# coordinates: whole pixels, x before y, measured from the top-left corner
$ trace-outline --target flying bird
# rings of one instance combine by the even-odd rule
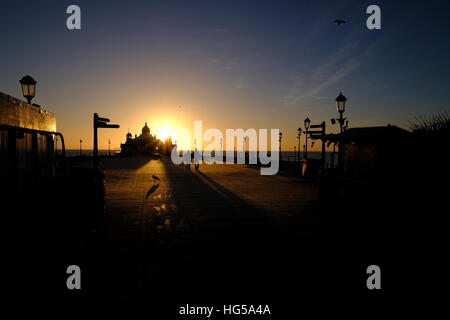
[[[155,183],[156,180],[160,181],[160,178],[153,174],[152,173],[152,177]]]
[[[339,25],[344,24],[342,23],[346,23],[346,21],[337,19],[338,20],[333,21]]]

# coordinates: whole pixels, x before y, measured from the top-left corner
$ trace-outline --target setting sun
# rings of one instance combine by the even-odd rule
[[[162,141],[166,140],[168,138],[173,136],[172,131],[170,128],[166,127],[163,127],[157,130],[156,137]]]

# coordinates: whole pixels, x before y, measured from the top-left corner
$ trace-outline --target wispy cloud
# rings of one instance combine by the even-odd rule
[[[350,43],[328,57],[318,66],[314,68],[307,74],[295,75],[293,76],[292,85],[288,92],[284,98],[284,104],[286,108],[295,107],[307,102],[314,100],[318,100],[327,98],[321,95],[324,90],[342,80],[358,68],[361,62],[352,55],[352,51],[357,48],[357,43]]]
[[[323,96],[324,91],[343,80],[367,62],[373,57],[373,53],[376,47],[383,45],[384,38],[379,38],[373,41],[370,45],[363,47],[359,45],[364,35],[362,32],[354,32],[349,35],[347,42],[340,49],[323,58],[321,63],[305,72],[294,74],[291,81],[292,85],[284,97],[284,105],[287,109],[300,106],[304,107],[311,103],[330,98]]]

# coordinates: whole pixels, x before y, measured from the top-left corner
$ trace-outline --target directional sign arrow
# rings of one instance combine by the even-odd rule
[[[97,122],[97,127],[100,128],[119,128],[120,126],[116,124],[110,124],[110,125],[103,122],[99,122],[98,124]]]
[[[110,120],[106,118],[104,118],[98,117],[97,119],[96,117],[96,122],[110,122]]]
[[[319,134],[323,133],[323,131],[313,130],[309,130],[308,133],[310,134],[319,133]]]

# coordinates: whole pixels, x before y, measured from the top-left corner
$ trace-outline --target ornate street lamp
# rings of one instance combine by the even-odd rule
[[[344,149],[343,132],[343,128],[346,118],[342,117],[345,110],[347,98],[340,92],[339,96],[336,99],[336,105],[339,116],[338,120],[340,127],[340,131],[339,152],[339,164],[338,162],[339,168],[341,173],[343,173],[344,152],[343,147]]]
[[[26,74],[19,82],[21,83],[22,91],[23,94],[29,104],[31,104],[31,101],[32,99],[35,95],[35,91],[36,83],[37,83],[31,76],[27,75]]]
[[[279,132],[279,150],[280,156],[279,154],[280,157],[280,161],[281,159],[281,148],[282,134],[283,133]]]
[[[336,99],[337,112],[341,113],[345,112],[346,103],[347,99],[344,95],[343,96],[341,91],[339,95]]]
[[[306,131],[309,129],[310,125],[311,122],[309,118],[307,118],[304,120],[304,124]]]
[[[307,150],[308,140],[307,142],[308,134],[308,130],[310,126],[311,121],[310,120],[308,117],[304,120],[305,131],[306,129],[305,135],[306,139],[305,146],[305,160],[307,160],[308,156],[307,157],[308,148]]]
[[[297,132],[298,131],[297,139],[298,137],[298,162],[300,162],[300,141],[302,130],[301,128],[298,128]]]

